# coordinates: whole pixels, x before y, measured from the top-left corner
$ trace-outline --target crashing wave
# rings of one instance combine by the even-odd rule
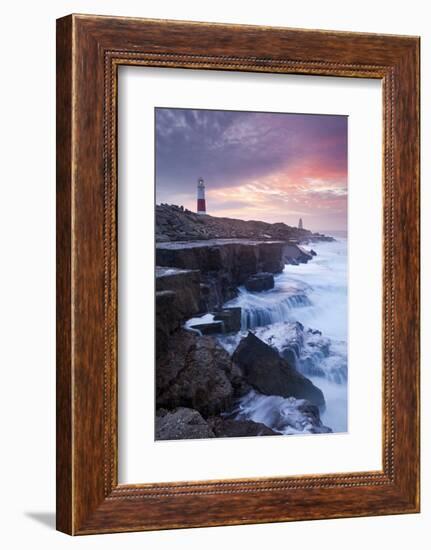
[[[332,430],[321,423],[318,407],[303,399],[297,399],[293,397],[285,398],[278,396],[271,396],[263,395],[253,390],[238,401],[231,415],[238,420],[250,420],[261,423],[282,434],[288,435],[297,434],[303,434],[330,433]]]
[[[312,305],[307,295],[307,288],[304,286],[300,287],[297,285],[281,291],[277,288],[269,291],[264,291],[259,293],[249,292],[242,288],[240,288],[238,297],[226,303],[224,307],[241,307],[241,329],[245,330],[291,320],[293,319],[293,310],[299,308],[307,307]]]
[[[291,365],[306,376],[321,377],[338,384],[344,384],[347,380],[347,363],[346,342],[338,341],[324,337],[321,332],[310,328],[306,329],[300,322],[282,322],[262,327],[257,327],[251,330],[256,336],[279,352],[281,356],[288,360]],[[218,338],[222,346],[231,354],[233,353],[242,338],[246,336],[248,331],[242,331],[235,334],[222,336]]]

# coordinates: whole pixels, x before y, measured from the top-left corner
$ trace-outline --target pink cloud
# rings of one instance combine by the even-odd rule
[[[321,159],[309,158],[260,178],[243,180],[232,186],[208,190],[208,201],[209,209],[214,215],[252,219],[260,219],[271,222],[283,221],[289,224],[296,224],[299,217],[303,217],[310,229],[344,228],[346,224],[347,206],[347,175],[345,170]],[[332,228],[331,223],[335,224]]]

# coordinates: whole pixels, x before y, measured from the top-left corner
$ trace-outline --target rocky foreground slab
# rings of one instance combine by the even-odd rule
[[[241,340],[232,357],[215,339],[209,336],[201,336],[189,331],[179,330],[169,340],[166,349],[157,362],[156,373],[156,439],[171,439],[250,436],[255,435],[275,435],[279,433],[260,423],[230,417],[239,398],[256,391],[263,395],[276,395],[292,398],[292,408],[299,399],[294,422],[297,430],[298,414],[301,420],[306,420],[307,430],[311,433],[327,433],[329,429],[322,425],[319,412],[325,402],[322,392],[307,378],[301,374],[275,350],[251,333]],[[286,417],[285,422],[293,422]]]

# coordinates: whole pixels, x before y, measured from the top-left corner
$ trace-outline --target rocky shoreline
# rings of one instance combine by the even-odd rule
[[[308,433],[327,433],[332,431],[321,423],[319,411],[325,406],[323,393],[273,348],[258,338],[251,332],[243,338],[231,357],[215,338],[180,329],[173,334],[166,349],[158,356],[156,372],[156,439],[182,439],[214,437],[234,437],[260,435],[276,435],[281,433],[255,421],[235,419],[238,400],[253,391],[263,395],[288,397],[303,414]]]
[[[326,407],[323,393],[296,367],[294,352],[282,353],[252,331],[242,334],[235,348],[229,353],[218,339],[220,335],[239,335],[241,330],[241,307],[224,307],[226,302],[236,297],[240,286],[257,293],[274,287],[274,275],[282,272],[285,264],[307,263],[316,253],[305,249],[301,245],[318,240],[332,240],[332,238],[280,224],[269,224],[197,215],[176,207],[161,205],[156,210],[156,377],[156,440],[273,435],[283,433],[258,422],[242,418],[237,404],[247,395],[277,396],[289,399],[295,412],[283,418],[283,422],[307,433],[328,433],[330,429],[322,424],[319,413]],[[192,320],[201,317],[200,323],[194,326]]]
[[[201,216],[181,206],[164,204],[156,205],[156,224],[155,228],[156,242],[191,241],[217,239],[240,239],[269,240],[280,240],[286,242],[303,243],[334,240],[332,238],[321,234],[280,223],[270,223],[252,220],[248,221],[236,219],[219,217],[209,215]]]

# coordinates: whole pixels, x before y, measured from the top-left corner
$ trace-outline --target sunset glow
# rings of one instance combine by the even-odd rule
[[[156,202],[182,205],[192,211],[196,211],[196,186],[198,177],[204,177],[206,187],[207,213],[216,216],[279,222],[296,225],[301,216],[306,228],[313,230],[345,230],[347,225],[347,116],[340,116],[174,109],[157,108],[156,113]]]

